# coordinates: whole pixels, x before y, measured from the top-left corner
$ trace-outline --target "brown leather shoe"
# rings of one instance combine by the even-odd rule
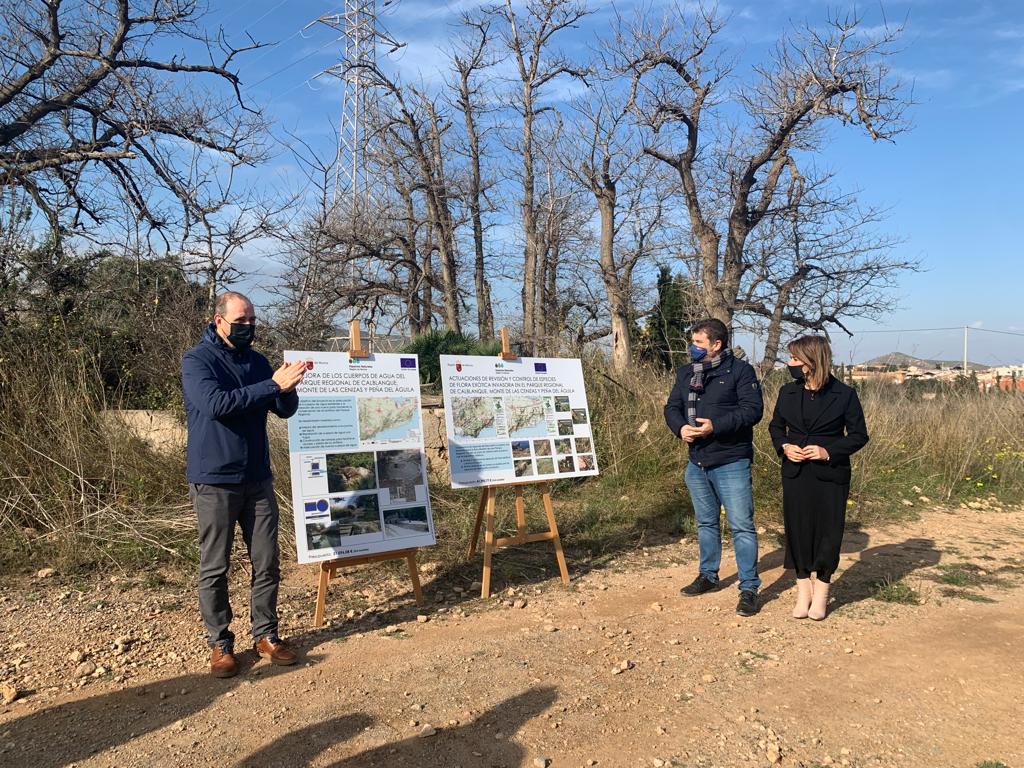
[[[275,665],[279,665],[286,666],[295,664],[298,659],[297,654],[289,648],[287,644],[282,641],[274,642],[267,636],[254,645],[254,650],[261,658],[268,659]]]
[[[237,675],[238,671],[238,665],[233,653],[224,650],[219,646],[214,646],[211,653],[211,658],[210,669],[212,676],[220,678],[228,678]]]

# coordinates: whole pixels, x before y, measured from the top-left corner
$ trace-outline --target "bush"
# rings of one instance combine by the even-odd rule
[[[420,383],[439,395],[441,377],[439,355],[466,355],[497,356],[501,351],[501,343],[496,340],[482,340],[447,329],[428,331],[414,339],[401,351],[419,356]]]

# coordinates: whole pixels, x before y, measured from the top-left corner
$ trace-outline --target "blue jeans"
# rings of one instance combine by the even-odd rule
[[[727,521],[732,533],[740,590],[757,591],[761,583],[757,570],[758,550],[757,535],[753,517],[753,504],[751,464],[750,459],[743,459],[706,470],[690,462],[685,471],[685,482],[694,507],[697,526],[700,557],[700,573],[717,584],[722,552],[720,521],[720,508],[725,507]]]

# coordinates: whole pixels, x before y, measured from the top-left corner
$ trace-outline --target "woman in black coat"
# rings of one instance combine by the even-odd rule
[[[779,394],[769,429],[776,450],[783,459],[781,468],[786,549],[785,567],[797,571],[797,598],[793,613],[794,618],[824,619],[827,609],[829,584],[839,562],[851,476],[850,456],[869,442],[862,408],[856,391],[833,377],[831,349],[826,338],[819,336],[803,336],[789,343],[789,370],[795,381],[783,386]]]

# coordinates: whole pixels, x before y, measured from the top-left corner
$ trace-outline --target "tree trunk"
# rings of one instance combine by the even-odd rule
[[[486,278],[482,210],[483,189],[480,145],[468,84],[464,77],[461,96],[470,155],[470,176],[468,194],[468,199],[473,235],[475,292],[476,296],[478,336],[482,339],[492,339],[495,334],[489,284]]]
[[[206,283],[208,315],[212,318],[215,308],[216,300],[218,292],[218,276],[216,266],[211,264],[207,271]]]
[[[428,228],[436,239],[436,246],[440,263],[441,287],[445,322],[446,326],[457,333],[461,333],[455,249],[454,225],[450,209],[443,163],[442,130],[433,102],[428,98],[417,94],[429,117],[429,131],[425,139],[420,132],[420,123],[406,109],[404,121],[410,133],[411,145],[417,163],[427,210]]]
[[[525,344],[528,354],[535,354],[537,344],[535,321],[537,289],[537,269],[538,251],[535,203],[535,174],[532,144],[532,108],[528,107],[524,111],[523,138],[524,142],[523,155],[523,168],[524,172],[523,185],[522,216],[524,239],[524,262],[522,296],[523,334]],[[524,87],[524,97],[529,105],[529,85]]]
[[[603,281],[606,291],[609,307],[612,336],[612,357],[613,369],[620,374],[632,364],[631,341],[629,331],[628,285],[616,268],[614,256],[614,222],[616,203],[616,190],[614,184],[593,190],[597,199],[600,219],[599,257]]]
[[[422,264],[423,285],[421,294],[424,310],[421,317],[420,327],[422,331],[429,331],[433,326],[433,268],[432,263],[433,245],[429,227],[428,227],[427,239],[423,249]]]
[[[485,274],[485,260],[483,249],[482,229],[478,218],[473,222],[474,234],[475,262],[475,288],[477,304],[477,316],[478,334],[481,339],[489,339],[494,338],[495,332],[490,290],[490,286]]]
[[[560,257],[559,234],[552,238],[552,242],[546,250],[544,299],[542,313],[544,336],[543,342],[546,355],[557,355],[559,350],[559,340],[563,323],[562,311],[559,305],[557,277]]]

